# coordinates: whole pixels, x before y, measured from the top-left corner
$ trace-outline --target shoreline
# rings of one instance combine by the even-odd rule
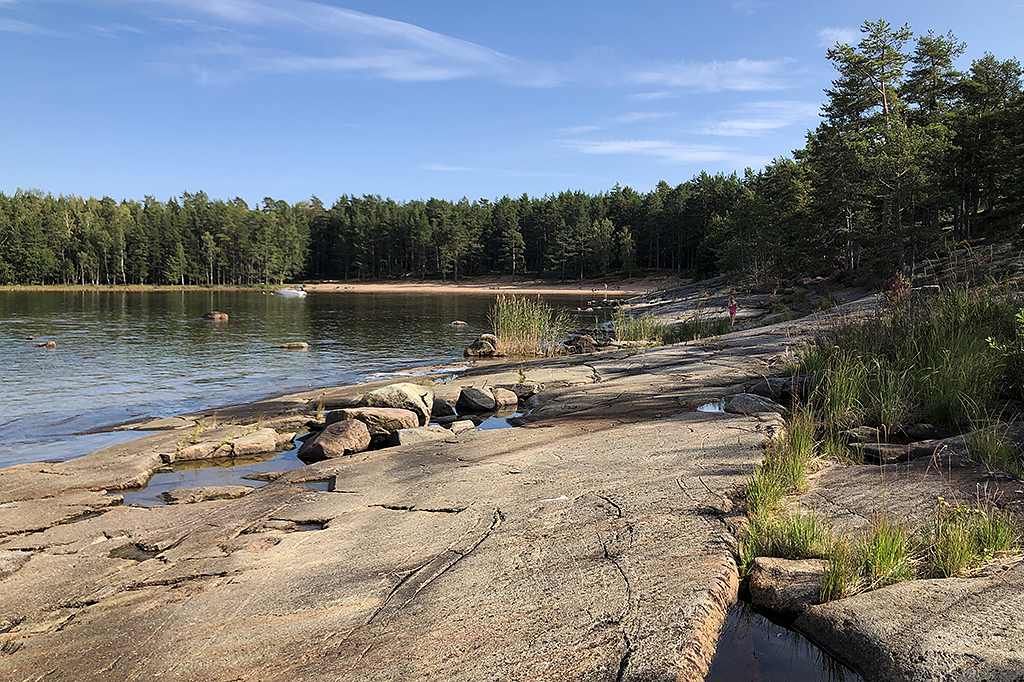
[[[310,292],[395,293],[417,293],[522,294],[581,295],[594,294],[619,297],[641,295],[678,286],[690,280],[672,275],[640,277],[623,279],[611,278],[565,282],[535,278],[503,276],[466,278],[457,282],[430,280],[335,280],[285,283],[277,285],[219,285],[215,286],[195,285],[145,285],[131,284],[123,285],[0,285],[0,292],[149,292],[172,291],[272,291],[276,289],[304,287]]]

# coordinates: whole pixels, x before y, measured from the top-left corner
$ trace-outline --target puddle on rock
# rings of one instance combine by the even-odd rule
[[[330,480],[323,480],[321,481],[307,481],[295,484],[323,491],[330,491]]]
[[[509,428],[513,427],[509,420],[522,416],[524,413],[516,412],[504,414],[500,416],[496,414],[484,420],[475,428],[485,430],[489,430]]]
[[[776,624],[758,613],[747,603],[741,601],[728,615],[715,656],[704,682],[789,682],[793,680],[804,682],[863,682],[863,678],[850,670],[798,633]]]
[[[124,505],[161,506],[166,502],[158,496],[171,490],[212,486],[245,485],[256,488],[265,484],[260,475],[264,473],[284,471],[305,466],[296,456],[299,445],[297,441],[292,449],[264,457],[246,458],[227,458],[176,463],[151,477],[145,488],[121,493]]]
[[[718,401],[707,403],[698,407],[696,411],[707,412],[725,412],[725,399],[723,398]]]

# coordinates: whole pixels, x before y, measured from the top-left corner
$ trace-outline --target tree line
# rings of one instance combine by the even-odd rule
[[[663,181],[648,193],[618,186],[594,195],[572,190],[546,196],[452,201],[437,198],[400,202],[378,196],[342,196],[328,208],[317,198],[292,204],[270,198],[251,208],[242,200],[212,200],[202,191],[161,202],[53,196],[33,189],[0,196],[0,284],[269,284],[291,279],[375,279],[408,276],[449,279],[485,274],[540,274],[565,280],[657,270],[697,274],[739,273],[756,280],[798,274],[829,274],[836,271],[908,272],[916,260],[950,244],[982,236],[1015,237],[1024,223],[1024,100],[1021,63],[986,53],[963,73],[955,67],[967,48],[951,33],[914,36],[908,26],[895,27],[881,20],[864,23],[859,44],[838,44],[827,52],[839,75],[826,92],[820,125],[807,133],[805,146],[757,171],[748,168],[743,175],[702,173],[674,187]]]

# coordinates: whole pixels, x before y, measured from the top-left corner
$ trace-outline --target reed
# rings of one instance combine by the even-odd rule
[[[499,350],[504,354],[513,356],[550,355],[557,354],[571,325],[569,315],[563,311],[555,312],[539,299],[526,296],[500,295],[489,313],[489,321],[500,346]]]

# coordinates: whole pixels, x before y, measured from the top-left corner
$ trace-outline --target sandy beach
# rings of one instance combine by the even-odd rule
[[[543,294],[598,294],[602,296],[627,297],[639,295],[680,285],[689,280],[673,277],[652,277],[624,279],[592,280],[562,283],[548,280],[505,277],[465,279],[455,282],[413,280],[356,282],[352,281],[341,281],[310,283],[305,285],[306,290],[312,292],[326,292],[347,291],[371,293],[376,292],[469,293]]]

